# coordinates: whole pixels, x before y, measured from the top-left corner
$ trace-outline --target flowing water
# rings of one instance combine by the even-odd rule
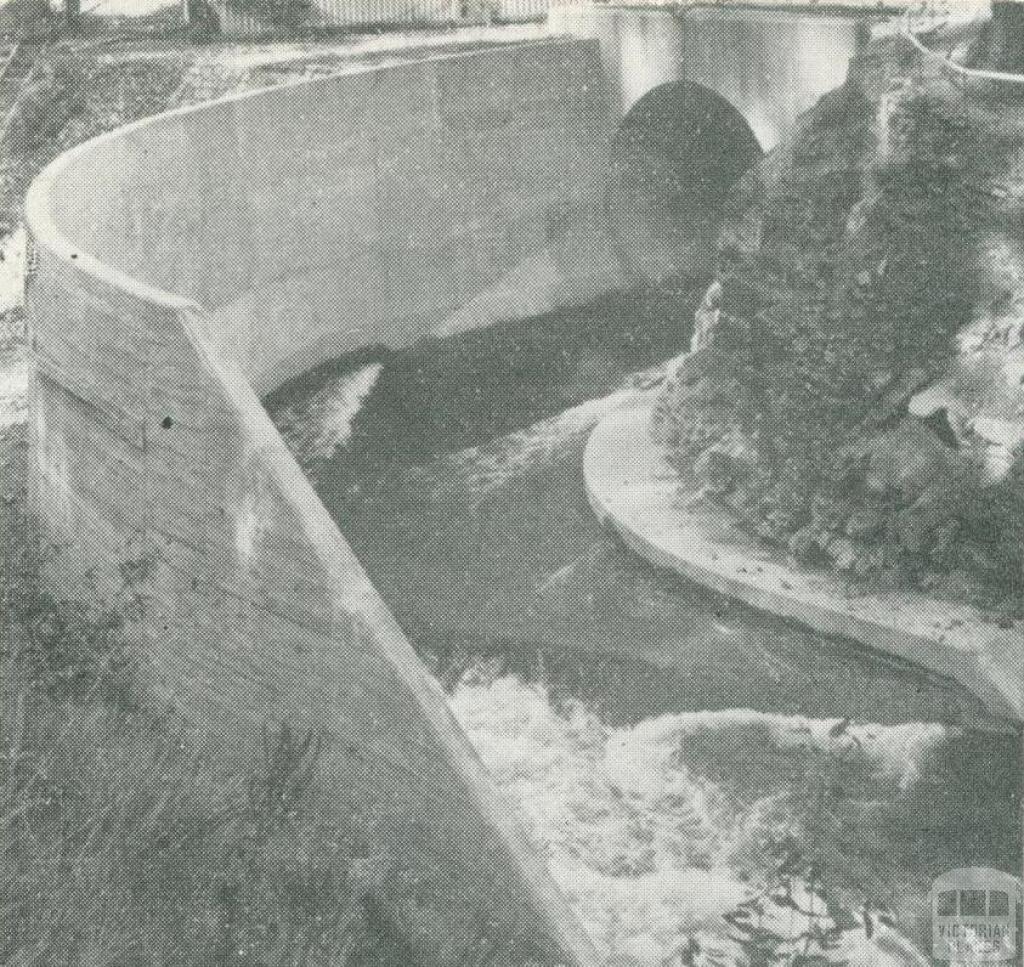
[[[594,421],[660,372],[656,363],[685,347],[693,293],[674,294],[675,303],[608,304],[566,317],[472,333],[398,353],[370,352],[322,368],[267,402],[281,430],[419,653],[447,688],[452,709],[501,788],[516,802],[551,870],[602,952],[624,963],[734,962],[742,952],[734,916],[746,899],[768,890],[763,922],[783,937],[797,937],[812,922],[837,927],[831,958],[855,964],[917,963],[928,948],[927,890],[935,875],[963,865],[1019,869],[1017,737],[1005,733],[961,690],[912,668],[743,607],[647,566],[601,529],[586,504],[581,475],[582,446]]]
[[[454,713],[502,790],[517,805],[541,855],[604,958],[632,965],[778,963],[797,951],[856,966],[925,963],[930,948],[928,890],[935,876],[963,865],[1020,870],[1019,738],[959,688],[906,665],[755,611],[648,566],[600,528],[585,499],[581,459],[588,431],[602,415],[653,382],[688,344],[699,291],[647,270],[656,239],[688,238],[732,180],[721,160],[706,165],[710,186],[684,183],[707,148],[730,160],[749,157],[725,110],[717,137],[710,117],[693,119],[692,91],[675,85],[643,99],[639,133],[627,143],[625,225],[635,231],[646,290],[569,312],[424,343],[403,352],[367,351],[329,364],[275,394],[267,403],[290,446],[423,660],[445,687]],[[626,108],[650,86],[696,80],[741,106],[763,147],[771,147],[819,94],[839,84],[862,35],[855,20],[624,12],[601,21],[604,59],[621,73]],[[641,197],[657,217],[635,224]],[[686,141],[693,124],[707,144]]]

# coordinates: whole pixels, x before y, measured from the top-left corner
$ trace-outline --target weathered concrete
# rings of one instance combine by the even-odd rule
[[[555,5],[548,16],[552,31],[599,40],[615,116],[624,117],[644,96],[659,86],[681,81],[698,84],[720,95],[744,116],[764,150],[770,150],[792,130],[797,118],[824,94],[844,83],[848,64],[864,37],[863,17],[829,15],[811,11],[698,7],[673,10],[580,3]]]
[[[291,85],[164,115],[79,146],[47,168],[30,190],[26,215],[38,256],[28,298],[33,365],[33,499],[54,533],[71,546],[64,559],[107,579],[126,561],[144,562],[142,656],[152,685],[200,728],[216,729],[229,749],[253,747],[264,721],[319,730],[326,738],[323,771],[338,822],[357,815],[370,820],[391,863],[378,891],[424,963],[590,962],[592,949],[414,653],[265,413],[256,394],[331,354],[379,341],[398,347],[430,332],[528,259],[544,258],[552,274],[546,296],[556,301],[580,293],[564,240],[579,213],[592,205],[608,143],[605,100],[595,46],[570,42],[503,48]],[[493,944],[487,953],[471,947],[482,930]]]
[[[907,593],[851,595],[840,582],[827,574],[795,569],[765,548],[756,546],[725,513],[717,513],[702,503],[687,506],[680,498],[678,474],[666,463],[662,449],[649,436],[655,394],[645,394],[607,416],[592,432],[583,457],[586,489],[593,510],[635,551],[652,563],[760,609],[798,621],[828,635],[844,636],[957,681],[984,701],[990,712],[1008,723],[1024,718],[1024,637],[1019,628],[1004,630],[985,620],[978,610]],[[690,369],[699,366],[699,357],[684,362]]]
[[[722,200],[762,149],[770,150],[793,131],[801,114],[845,80],[849,62],[868,35],[871,17],[826,15],[814,11],[685,7],[670,10],[587,3],[553,5],[548,18],[551,31],[599,41],[609,100],[609,114],[622,121],[613,148],[613,171],[608,193],[611,230],[621,262],[633,277],[658,282],[674,274],[703,279],[714,260]]]
[[[325,358],[374,342],[401,346],[421,338],[523,261],[543,253],[594,199],[601,179],[609,134],[602,108],[602,78],[593,57],[566,56],[567,44],[513,45],[484,55],[446,57],[379,70],[365,70],[315,84],[289,85],[171,115],[96,141],[51,179],[52,206],[68,239],[80,239],[90,255],[142,282],[190,298],[210,310],[206,334],[263,390]]]

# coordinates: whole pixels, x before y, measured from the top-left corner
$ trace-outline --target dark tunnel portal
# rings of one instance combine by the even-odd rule
[[[612,142],[609,188],[607,198],[609,219],[620,254],[629,270],[652,283],[677,275],[695,279],[708,275],[713,270],[715,242],[721,221],[723,203],[734,184],[762,155],[761,147],[743,115],[720,95],[696,83],[677,81],[655,87],[635,103],[622,122]]]

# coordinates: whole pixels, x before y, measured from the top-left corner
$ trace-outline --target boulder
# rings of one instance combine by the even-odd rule
[[[885,550],[882,546],[858,544],[857,549],[858,553],[852,569],[854,574],[862,579],[882,571],[886,565],[886,557]]]
[[[896,530],[903,548],[914,554],[929,554],[934,544],[937,530],[949,522],[948,490],[939,484],[934,484],[922,493],[912,504],[897,515],[895,520]]]
[[[757,451],[744,434],[737,429],[733,429],[701,453],[694,462],[694,474],[711,493],[728,493],[739,481],[747,478],[755,466],[757,459]]]
[[[883,513],[877,510],[869,508],[863,508],[855,511],[850,515],[846,523],[845,532],[847,536],[856,540],[869,540],[877,536],[882,530],[885,524],[885,517]]]
[[[1013,420],[1009,420],[978,416],[970,424],[971,430],[978,436],[990,444],[1004,447],[1010,450],[1014,450],[1024,446],[1024,422]]]
[[[1024,347],[1016,345],[1006,355],[1003,365],[1003,377],[1007,386],[1013,390],[1019,390],[1024,383]]]
[[[836,536],[831,539],[826,550],[837,569],[843,572],[852,572],[856,570],[856,566],[861,553],[855,542],[844,536]]]
[[[963,402],[948,386],[942,383],[935,383],[913,394],[908,401],[908,412],[915,417],[923,419],[940,409],[945,409],[957,414],[962,414],[966,419],[967,413],[966,407]]]
[[[810,565],[822,562],[823,554],[819,540],[819,531],[812,525],[807,525],[790,536],[788,543],[788,551],[797,563]]]
[[[944,445],[933,432],[916,420],[905,420],[896,429],[878,434],[870,441],[866,485],[869,490],[879,495],[896,493],[911,501],[916,500],[935,479],[944,477],[963,466],[964,458]]]
[[[1017,420],[1010,420],[978,416],[970,424],[971,429],[982,445],[983,470],[985,482],[989,484],[997,483],[1006,477],[1018,456],[1024,447],[1024,422]]]
[[[716,280],[707,289],[702,303],[694,313],[694,329],[690,345],[690,353],[694,354],[711,346],[715,332],[719,324],[723,291],[721,283]]]
[[[951,434],[957,448],[966,443],[967,425],[970,415],[970,411],[966,403],[947,386],[939,382],[913,395],[908,402],[908,414],[934,426],[942,426],[949,429],[938,433],[941,442],[951,444],[946,434]]]

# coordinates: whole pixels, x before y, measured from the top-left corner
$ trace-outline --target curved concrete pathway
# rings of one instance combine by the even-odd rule
[[[687,503],[679,493],[677,474],[666,463],[661,448],[648,435],[655,395],[649,392],[608,414],[593,430],[583,458],[587,498],[598,517],[617,532],[626,545],[652,563],[754,607],[801,622],[825,634],[850,638],[870,647],[916,663],[933,672],[954,679],[978,696],[995,715],[1018,720],[1024,717],[1024,626],[1004,630],[984,620],[978,611],[910,593],[852,595],[842,582],[826,573],[797,571],[782,556],[754,543],[726,514],[697,502]]]

